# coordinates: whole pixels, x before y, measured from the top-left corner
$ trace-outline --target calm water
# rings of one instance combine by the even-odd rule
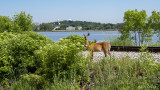
[[[65,37],[69,35],[77,34],[78,35],[83,36],[83,34],[87,35],[89,32],[90,34],[91,35],[87,38],[92,41],[96,39],[98,43],[99,42],[104,41],[109,41],[113,39],[115,39],[121,35],[119,32],[115,31],[80,31],[78,32],[39,32],[37,33],[42,34],[55,41],[57,41],[61,38]]]
[[[37,33],[42,34],[53,40],[57,42],[59,39],[67,36],[73,34],[71,35],[76,34],[82,36],[84,35],[82,34],[88,35],[86,34],[90,33],[90,36],[87,38],[92,41],[96,39],[98,41],[96,42],[108,41],[109,42],[111,40],[115,39],[120,36],[122,35],[117,31],[80,31],[78,32],[39,32]],[[158,39],[157,35],[154,35],[153,38],[152,43],[155,43]]]

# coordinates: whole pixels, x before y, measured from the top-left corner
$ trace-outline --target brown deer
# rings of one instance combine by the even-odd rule
[[[88,41],[88,37],[90,34],[89,32],[88,35],[84,35],[85,41],[85,46],[87,46],[87,48],[91,53],[91,58],[93,61],[93,52],[99,52],[103,51],[106,58],[107,54],[110,56],[111,56],[110,52],[111,46],[110,44],[106,42],[94,43],[89,43]]]

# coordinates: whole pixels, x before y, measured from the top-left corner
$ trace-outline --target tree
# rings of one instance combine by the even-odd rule
[[[123,30],[125,30],[126,31],[128,35],[126,35],[124,36],[130,37],[134,40],[136,47],[139,42],[139,47],[142,43],[143,44],[144,41],[151,41],[151,38],[149,38],[153,36],[153,31],[152,31],[150,23],[148,21],[147,15],[145,10],[139,11],[136,9],[134,10],[129,10],[125,12],[124,17],[124,23]],[[131,36],[131,34],[129,36],[129,33],[133,33],[134,33],[134,37]],[[137,39],[137,35],[138,37],[138,42]],[[122,35],[124,34],[123,32]]]
[[[160,12],[152,11],[152,14],[149,18],[149,22],[150,22],[152,27],[155,31],[155,33],[158,33],[159,41],[160,39]]]
[[[50,31],[54,28],[53,27],[51,23],[43,23],[39,25],[40,29],[41,30]]]
[[[32,16],[29,16],[31,15],[24,13],[26,12],[21,11],[20,14],[17,14],[13,16],[14,30],[16,32],[28,31],[32,31]]]

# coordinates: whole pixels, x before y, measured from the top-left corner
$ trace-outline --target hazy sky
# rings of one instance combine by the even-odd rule
[[[150,16],[153,10],[160,11],[160,0],[0,0],[0,15],[4,16],[8,16],[12,17],[15,13],[19,13],[20,11],[24,11],[32,16],[33,16],[33,22],[39,22],[37,23],[48,22],[53,22],[58,20],[56,19],[62,20],[66,20],[71,19],[75,21],[75,20],[86,21],[98,22],[105,23],[119,23],[123,22],[123,18],[124,14],[125,11],[130,10],[138,9],[139,11],[144,9],[145,10],[146,10],[148,16]]]

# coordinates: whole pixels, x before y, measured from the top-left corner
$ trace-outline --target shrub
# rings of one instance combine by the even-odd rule
[[[48,44],[47,45],[43,47],[39,50],[38,49],[35,53],[38,59],[42,61],[41,66],[38,71],[37,73],[41,74],[46,78],[50,80],[54,79],[54,76],[58,76],[62,78],[67,77],[69,79],[75,79],[75,77],[79,75],[81,76],[87,69],[88,65],[88,61],[80,55],[77,53],[81,50],[74,44],[70,44],[69,46],[65,45],[53,44],[55,45]]]
[[[47,85],[47,84],[44,78],[42,78],[42,76],[34,74],[24,74],[20,76],[20,80],[18,81],[24,81],[28,83],[30,87],[35,87],[37,89],[41,89],[45,86],[43,85]]]
[[[0,33],[5,32],[3,31],[11,32],[13,30],[13,26],[12,22],[10,18],[6,16],[0,16]]]
[[[81,50],[85,50],[87,49],[83,46],[85,46],[85,42],[84,37],[82,37],[78,35],[70,35],[68,36],[63,38],[59,40],[58,44],[63,45],[70,46],[70,44],[75,44],[75,46]]]
[[[40,47],[44,46],[49,43],[51,44],[54,43],[52,40],[48,39],[45,37],[34,32],[23,32],[27,34],[16,34],[10,33],[4,32],[6,33],[0,33],[0,52],[1,50],[0,57],[0,81],[1,81],[5,78],[10,78],[14,79],[15,77],[18,78],[19,76],[20,75],[28,73],[34,73],[38,67],[39,65],[39,60],[35,58],[34,51],[40,49]]]

